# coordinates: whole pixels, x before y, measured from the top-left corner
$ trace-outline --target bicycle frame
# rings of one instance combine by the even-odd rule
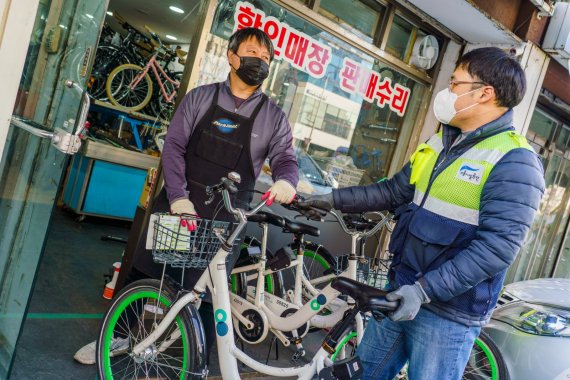
[[[143,69],[133,80],[129,87],[133,91],[151,68],[161,91],[165,101],[169,103],[173,103],[177,93],[180,83],[170,78],[168,75],[160,65],[156,59],[156,54],[153,54]],[[167,94],[165,87],[161,80],[160,73],[168,81],[172,83],[175,87],[175,90],[171,94]]]
[[[289,346],[289,340],[283,335],[281,331],[293,331],[308,322],[313,326],[319,328],[328,328],[333,326],[341,320],[351,303],[340,300],[336,297],[330,298],[330,284],[321,291],[312,286],[329,281],[337,275],[333,274],[327,275],[309,281],[305,276],[303,270],[303,254],[298,254],[296,259],[290,262],[289,268],[295,267],[295,283],[293,293],[293,302],[289,302],[275,295],[265,292],[265,276],[288,268],[285,268],[275,271],[265,268],[265,259],[268,230],[268,224],[262,223],[261,259],[258,263],[233,269],[232,274],[237,274],[255,270],[256,275],[249,276],[248,280],[257,275],[257,283],[255,287],[247,287],[247,300],[231,292],[233,316],[249,329],[253,327],[252,321],[242,316],[242,312],[249,309],[255,310],[264,318],[264,322],[269,323],[269,327],[285,346]],[[389,216],[384,217],[375,228],[367,232],[353,232],[349,231],[339,215],[333,212],[331,213],[341,224],[342,229],[351,236],[351,253],[348,259],[348,268],[338,275],[357,280],[357,261],[362,258],[356,255],[356,248],[359,241],[363,238],[374,234],[390,220]],[[357,342],[360,343],[363,335],[363,319],[359,313],[356,318]],[[317,315],[322,309],[332,305],[336,307],[329,316]],[[303,305],[302,298],[304,288],[309,291],[306,295],[311,300]],[[298,309],[295,313],[286,317],[281,317],[284,311],[292,309]],[[265,339],[266,331],[265,331],[259,341]],[[325,296],[324,303],[319,303]]]
[[[321,346],[309,364],[302,366],[284,368],[274,367],[263,364],[252,358],[236,347],[234,338],[229,290],[227,285],[226,260],[233,244],[247,223],[246,212],[240,209],[233,209],[228,198],[224,192],[224,201],[226,208],[239,217],[239,224],[227,240],[219,236],[223,243],[219,250],[203,273],[192,291],[184,295],[172,305],[170,309],[156,328],[141,342],[133,348],[133,355],[140,355],[160,337],[182,309],[190,303],[196,303],[208,287],[212,296],[216,326],[218,352],[221,374],[224,379],[240,379],[237,361],[238,360],[255,370],[268,375],[278,377],[298,376],[299,379],[308,380],[312,379],[314,374],[322,370],[326,363],[330,365],[329,353]],[[336,298],[340,293],[329,286],[322,293],[329,299]],[[248,214],[255,214],[266,202],[262,202]],[[306,304],[304,313],[308,313],[306,309],[311,304]]]
[[[251,321],[242,317],[240,310],[252,309],[256,310],[267,317],[270,327],[287,347],[288,341],[279,331],[293,331],[310,321],[312,326],[321,328],[332,327],[342,318],[348,307],[346,302],[338,299],[338,293],[328,285],[321,291],[317,290],[303,274],[303,255],[297,255],[296,259],[292,261],[289,267],[295,267],[294,301],[290,302],[270,293],[265,293],[265,276],[277,272],[270,269],[265,270],[265,257],[268,225],[262,225],[261,259],[259,263],[233,269],[232,274],[237,274],[252,271],[257,271],[257,283],[254,290],[248,289],[247,300],[231,292],[233,310],[238,311],[233,315],[248,328],[252,327]],[[349,258],[349,268],[339,275],[356,279],[356,256]],[[322,309],[334,304],[337,308],[329,315],[325,316],[317,315]],[[312,293],[309,302],[303,304],[302,299],[303,285]],[[284,312],[291,309],[298,309],[295,313],[286,317],[279,316]],[[331,280],[335,275],[322,276]],[[318,278],[319,282],[328,281]],[[253,303],[248,299],[255,298]]]

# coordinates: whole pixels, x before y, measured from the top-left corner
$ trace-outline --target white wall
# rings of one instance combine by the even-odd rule
[[[433,112],[433,100],[438,92],[448,87],[450,78],[454,71],[457,60],[458,60],[461,49],[461,45],[453,41],[449,41],[441,66],[441,68],[436,81],[433,85],[433,89],[432,96],[429,101],[429,104],[423,127],[418,140],[420,144],[424,142],[432,136],[436,131],[439,124]]]
[[[514,127],[521,134],[525,135],[528,129],[536,104],[549,63],[550,57],[536,45],[531,42],[527,42],[521,60],[521,64],[525,72],[527,84],[527,89],[524,97],[520,104],[514,108]]]
[[[0,10],[2,13],[0,20],[0,73],[3,73],[2,78],[2,91],[0,91],[0,159],[1,159],[7,136],[10,125],[10,120],[15,102],[25,59],[28,47],[28,43],[33,27],[38,6],[40,0],[0,0]]]

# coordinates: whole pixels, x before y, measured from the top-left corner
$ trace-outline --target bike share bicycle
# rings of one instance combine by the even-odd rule
[[[352,357],[340,362],[333,363],[330,358],[338,344],[350,330],[358,313],[371,311],[375,314],[394,310],[398,303],[386,301],[385,292],[343,277],[337,278],[313,299],[311,303],[337,298],[341,293],[351,297],[354,301],[347,313],[330,331],[310,363],[303,366],[281,368],[265,365],[249,357],[235,346],[225,261],[236,239],[247,223],[247,218],[256,214],[265,204],[265,200],[249,211],[232,207],[230,193],[236,194],[240,176],[232,172],[219,183],[206,189],[210,197],[221,191],[226,209],[240,220],[238,224],[204,219],[197,219],[198,229],[190,233],[180,227],[181,223],[168,226],[159,222],[154,222],[153,253],[155,261],[168,265],[206,269],[192,290],[179,289],[176,282],[164,277],[160,280],[143,280],[132,283],[118,294],[104,319],[97,343],[97,364],[99,379],[150,377],[189,379],[204,378],[208,373],[205,355],[203,327],[196,309],[199,305],[201,296],[209,289],[212,294],[216,324],[219,361],[222,377],[228,379],[239,379],[238,360],[257,371],[277,377],[296,376],[301,379],[311,379],[315,373],[321,378],[340,379],[359,378],[361,367],[357,357]],[[113,339],[119,337],[129,340],[129,347],[123,355],[111,354]]]
[[[325,251],[313,257],[310,263],[320,267],[323,271],[319,272],[308,271],[305,264],[304,235],[319,236],[319,230],[315,227],[273,214],[264,212],[256,214],[256,221],[262,226],[262,238],[260,250],[254,263],[246,266],[236,266],[232,272],[232,279],[238,280],[232,283],[231,299],[235,328],[240,338],[250,344],[258,344],[265,340],[269,331],[286,347],[294,343],[297,349],[292,358],[294,362],[306,354],[301,342],[311,326],[315,330],[332,327],[339,322],[349,307],[346,301],[339,299],[322,299],[313,300],[335,277],[342,276],[355,280],[362,277],[362,270],[357,269],[369,261],[363,255],[363,243],[366,238],[375,234],[391,220],[391,216],[375,212],[380,219],[372,220],[353,215],[342,216],[333,211],[331,215],[335,217],[345,233],[351,237],[351,254],[337,258],[321,256]],[[281,228],[284,232],[293,234],[295,238],[295,253],[290,249],[281,249],[274,255],[266,257],[267,249],[268,223]],[[285,279],[294,287],[283,292],[284,287],[280,273],[290,270],[293,277]],[[356,334],[359,342],[363,334],[363,319],[359,314],[356,318]],[[304,210],[297,208],[295,200],[288,208],[298,211],[302,214]],[[361,246],[360,255],[356,253],[359,242]]]

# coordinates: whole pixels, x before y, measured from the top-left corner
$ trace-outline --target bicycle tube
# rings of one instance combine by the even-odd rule
[[[139,280],[128,286],[119,293],[103,319],[103,323],[97,343],[97,366],[99,378],[107,380],[115,378],[114,370],[124,373],[124,369],[117,366],[127,366],[127,371],[131,365],[143,371],[147,371],[151,368],[160,368],[162,376],[170,371],[169,378],[190,379],[197,379],[202,377],[204,373],[206,360],[204,353],[200,349],[200,344],[205,344],[202,323],[197,312],[192,305],[185,307],[175,319],[174,324],[169,327],[162,341],[157,341],[154,346],[157,352],[148,358],[142,358],[138,362],[123,360],[128,356],[128,351],[152,329],[153,320],[158,319],[157,315],[164,315],[175,298],[172,292],[164,286],[159,300],[160,280]],[[126,332],[129,344],[125,350],[124,355],[111,355],[114,338],[121,338]],[[172,353],[177,354],[181,351],[181,358],[176,358]],[[147,329],[143,327],[147,322],[151,328]],[[172,357],[174,364],[168,362]],[[161,365],[161,359],[167,362]],[[139,322],[134,323],[135,316]],[[120,323],[127,326],[118,326]],[[117,360],[113,361],[116,356]]]

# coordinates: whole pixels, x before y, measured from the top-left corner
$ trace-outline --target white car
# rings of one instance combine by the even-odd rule
[[[474,347],[464,375],[464,379],[558,380],[570,380],[570,279],[557,279],[540,279],[518,282],[507,285],[499,300],[490,322],[484,328]]]

